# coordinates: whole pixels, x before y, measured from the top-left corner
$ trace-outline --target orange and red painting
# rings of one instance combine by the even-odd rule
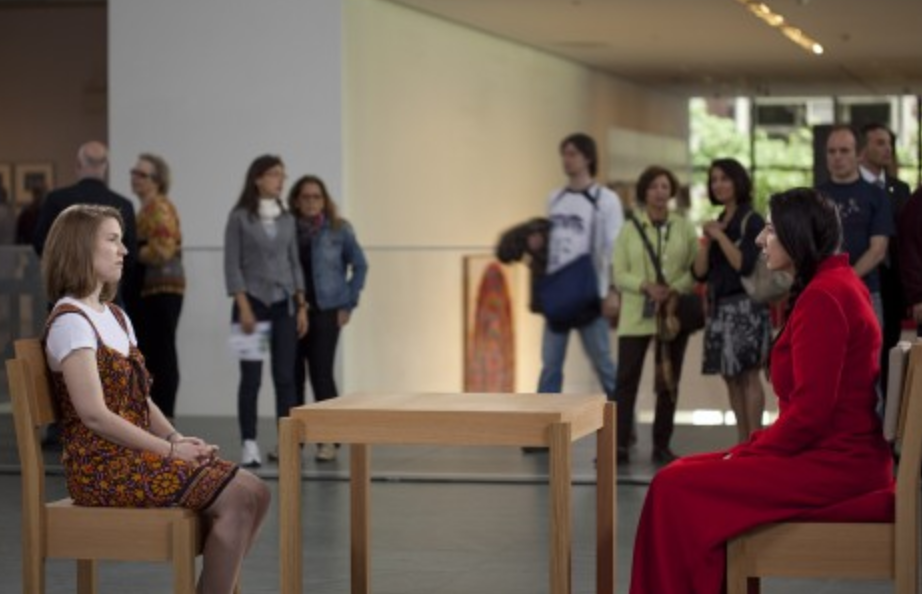
[[[465,347],[464,392],[511,393],[515,391],[515,333],[513,313],[513,290],[510,270],[489,256],[468,256],[464,258],[465,275]]]

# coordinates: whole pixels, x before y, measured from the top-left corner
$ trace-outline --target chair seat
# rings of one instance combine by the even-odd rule
[[[126,508],[92,507],[76,505],[71,499],[63,499],[45,504],[48,531],[47,546],[47,556],[54,558],[74,558],[93,559],[167,561],[171,559],[176,531],[191,532],[195,539],[194,550],[200,554],[202,542],[197,514],[189,509],[179,508]],[[125,539],[130,537],[133,546],[124,546]]]
[[[895,515],[895,493],[893,488],[886,488],[859,496],[828,507],[812,510],[792,520],[794,522],[853,522],[857,523],[866,522],[870,523],[887,522],[893,522]]]

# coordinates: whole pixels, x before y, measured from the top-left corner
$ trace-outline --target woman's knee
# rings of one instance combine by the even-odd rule
[[[259,479],[244,469],[240,469],[212,506],[206,510],[206,514],[216,517],[235,518],[250,523],[264,515],[270,501],[270,494],[267,486]]]
[[[760,375],[761,375],[761,369],[752,369],[745,372],[745,378],[747,391],[757,396],[763,394],[763,388]]]
[[[271,493],[266,483],[248,471],[242,469],[238,471],[238,478],[249,496],[247,505],[251,507],[256,522],[261,522],[266,513],[271,502]]]

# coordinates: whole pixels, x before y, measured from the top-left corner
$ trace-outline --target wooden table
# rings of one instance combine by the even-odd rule
[[[364,394],[345,396],[292,409],[289,417],[281,420],[279,448],[281,593],[298,594],[302,591],[301,445],[305,443],[350,443],[351,501],[351,593],[366,594],[370,593],[369,521],[370,467],[369,444],[405,444],[467,446],[548,446],[550,459],[550,593],[557,594],[571,593],[571,442],[596,432],[597,439],[597,593],[613,594],[615,579],[615,406],[599,395],[498,394]]]

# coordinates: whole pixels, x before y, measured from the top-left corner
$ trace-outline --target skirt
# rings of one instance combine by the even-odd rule
[[[745,371],[763,366],[768,354],[771,338],[771,330],[768,306],[754,301],[745,294],[739,294],[720,299],[714,308],[705,329],[702,373],[706,375],[720,374],[725,377],[734,377]]]

